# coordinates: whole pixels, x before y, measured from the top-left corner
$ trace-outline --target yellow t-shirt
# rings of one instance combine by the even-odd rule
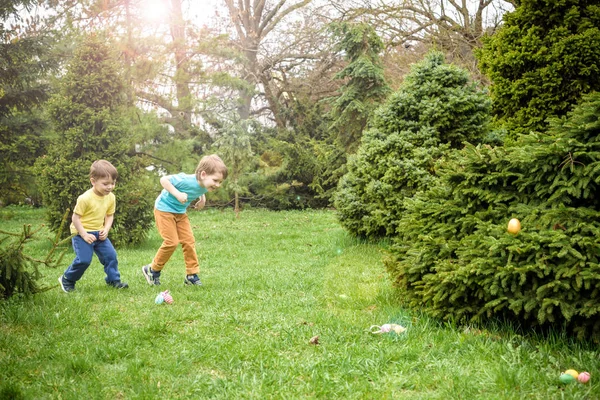
[[[83,194],[79,196],[75,208],[73,212],[79,215],[83,226],[87,232],[103,230],[105,218],[108,215],[113,215],[115,212],[116,202],[114,193],[111,193],[105,196],[99,196],[94,193],[93,188],[91,188]],[[78,233],[72,222],[69,229],[73,235]]]

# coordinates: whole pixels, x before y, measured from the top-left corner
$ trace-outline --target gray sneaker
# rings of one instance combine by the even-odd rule
[[[201,286],[202,284],[200,280],[197,275],[198,274],[194,274],[192,275],[187,275],[184,281],[185,284],[188,285],[196,285]]]
[[[62,276],[58,278],[58,280],[63,291],[67,293],[75,291],[75,282],[68,280],[62,274]]]
[[[152,285],[156,286],[160,285],[160,272],[154,271],[152,269],[150,264],[149,264],[142,267],[142,272],[149,285]]]
[[[117,289],[125,289],[129,288],[128,284],[124,282],[118,281],[110,281],[106,284]]]

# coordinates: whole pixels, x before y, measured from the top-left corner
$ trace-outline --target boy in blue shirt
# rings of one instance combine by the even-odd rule
[[[194,235],[186,212],[188,207],[193,200],[198,199],[195,205],[196,210],[205,206],[205,193],[218,189],[223,181],[227,176],[228,171],[223,161],[216,154],[202,157],[194,174],[181,173],[162,177],[159,181],[164,188],[155,201],[154,214],[157,228],[163,240],[162,244],[151,263],[142,267],[142,272],[149,285],[160,285],[160,275],[165,265],[181,242],[183,252],[186,272],[185,285],[202,285],[198,276],[199,270],[199,264],[196,252]]]

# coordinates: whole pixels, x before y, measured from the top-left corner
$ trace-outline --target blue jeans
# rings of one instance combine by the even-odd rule
[[[71,264],[64,273],[64,277],[70,281],[75,282],[80,279],[91,263],[94,252],[103,266],[106,274],[106,282],[120,281],[120,274],[118,268],[117,254],[110,240],[107,238],[103,241],[99,240],[99,231],[89,232],[94,235],[98,239],[89,245],[79,234],[72,238],[72,243],[75,254],[75,258]]]

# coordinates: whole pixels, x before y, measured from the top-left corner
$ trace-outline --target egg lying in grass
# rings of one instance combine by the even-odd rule
[[[582,372],[578,375],[577,380],[581,383],[587,383],[590,379],[590,373],[588,372]]]
[[[568,369],[563,373],[571,375],[573,378],[577,379],[579,375],[579,374],[576,370],[572,369]]]
[[[571,383],[575,381],[575,379],[572,375],[565,373],[564,373],[560,375],[559,379],[561,383],[567,384]]]
[[[165,303],[170,304],[172,304],[174,300],[173,299],[173,298],[169,292],[168,290],[165,291],[161,293],[161,294],[163,298]]]

